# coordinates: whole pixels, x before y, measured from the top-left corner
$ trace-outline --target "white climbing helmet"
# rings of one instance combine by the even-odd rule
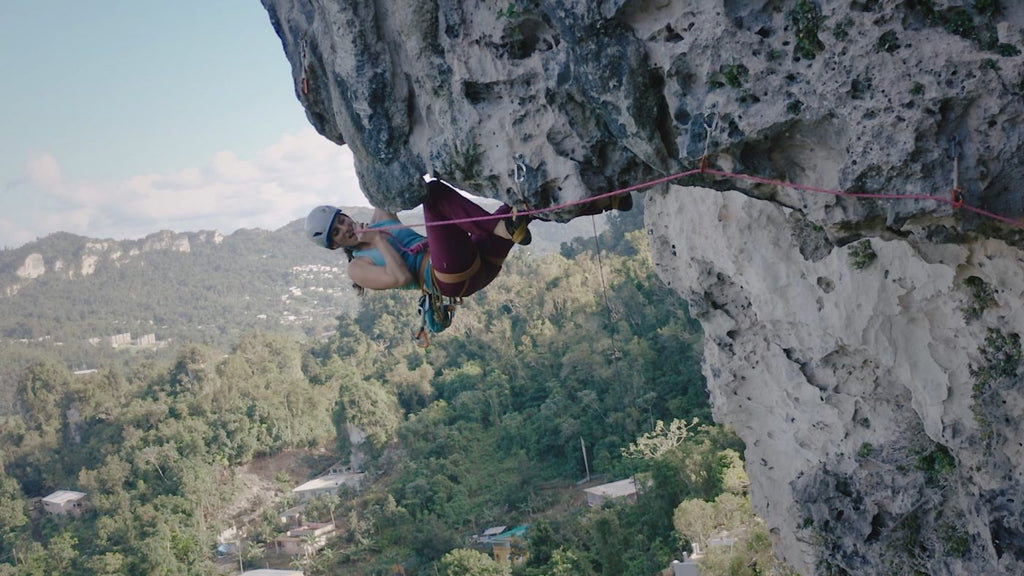
[[[315,244],[330,248],[330,230],[337,216],[343,213],[341,210],[335,207],[327,205],[322,205],[316,207],[310,212],[305,221],[305,229],[307,237]]]

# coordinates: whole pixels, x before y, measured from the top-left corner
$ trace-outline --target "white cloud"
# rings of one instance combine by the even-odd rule
[[[59,185],[61,181],[61,173],[59,165],[55,158],[49,154],[41,152],[36,152],[31,155],[26,165],[26,170],[29,181],[32,185],[48,189]]]
[[[260,152],[257,160],[281,185],[297,194],[304,193],[325,203],[348,205],[369,205],[359,187],[352,156],[347,147],[339,147],[311,129],[295,134],[286,134],[275,144]],[[343,149],[345,154],[339,154],[338,149]]]
[[[259,171],[257,167],[251,163],[240,160],[233,152],[227,151],[220,151],[215,156],[212,165],[215,174],[226,181],[247,181],[259,177]]]
[[[201,187],[208,176],[203,173],[198,167],[190,167],[161,179],[154,181],[162,187],[181,189],[189,189]]]
[[[101,229],[109,224],[107,216],[96,208],[86,207],[69,207],[58,212],[49,212],[41,214],[36,221],[36,225],[45,230],[54,231],[70,231],[83,230],[91,227]],[[97,237],[105,238],[112,235],[106,234],[96,234]],[[38,233],[39,238],[50,232]]]
[[[15,193],[22,198],[0,202],[6,221],[0,221],[0,246],[15,246],[57,231],[65,231],[97,238],[135,238],[164,229],[182,232],[213,228],[227,234],[241,228],[275,229],[306,215],[311,207],[320,204],[369,205],[360,191],[349,149],[330,142],[310,128],[293,134],[284,134],[279,141],[261,151],[252,159],[240,158],[230,151],[217,152],[208,164],[166,174],[137,174],[115,183],[63,180],[58,160],[45,153],[34,154],[26,164],[27,180]]]

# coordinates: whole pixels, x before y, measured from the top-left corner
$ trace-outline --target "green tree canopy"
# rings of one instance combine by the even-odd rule
[[[445,554],[439,563],[443,576],[510,576],[511,572],[510,567],[498,563],[489,556],[479,551],[465,548],[459,548]]]

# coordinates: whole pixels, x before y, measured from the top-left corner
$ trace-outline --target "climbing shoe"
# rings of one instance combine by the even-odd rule
[[[512,216],[504,219],[504,222],[506,230],[515,244],[524,245],[530,244],[532,240],[532,235],[528,228],[530,218],[527,216]]]
[[[610,208],[613,209],[624,212],[631,210],[633,206],[633,199],[630,193],[628,193],[621,195],[612,197],[611,200]]]

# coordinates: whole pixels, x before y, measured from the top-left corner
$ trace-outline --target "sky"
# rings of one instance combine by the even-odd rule
[[[289,63],[260,0],[177,0],[170,2],[111,0],[1,0],[0,11],[0,248],[14,248],[61,230],[93,238],[131,239],[162,230],[181,232],[215,229],[227,235],[241,228],[276,229],[306,215],[314,205],[369,206],[356,181],[350,152],[315,133],[296,97]]]

